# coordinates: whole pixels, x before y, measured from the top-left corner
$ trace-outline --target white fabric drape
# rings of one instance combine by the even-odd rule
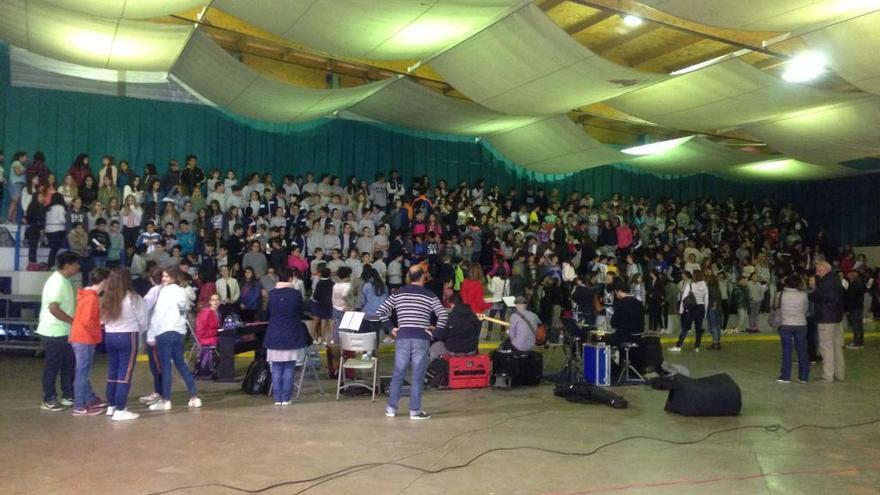
[[[384,87],[389,81],[376,82],[357,87],[328,90],[297,87],[260,75],[231,56],[206,35],[196,31],[171,73],[177,81],[209,103],[223,107],[236,114],[272,122],[301,122],[331,115],[335,111],[342,110],[365,98]]]
[[[821,164],[831,164],[871,156],[880,155],[880,98],[872,96],[849,102],[824,106],[771,121],[746,127],[749,133],[790,157]]]
[[[294,42],[334,55],[373,59],[417,59],[447,47],[468,35],[519,2],[518,0],[481,0],[477,2],[467,2],[459,0],[435,0],[429,1],[401,0],[216,0],[211,6],[245,21],[250,24]]]
[[[546,173],[568,173],[622,160],[627,156],[614,150],[591,137],[579,126],[573,122],[565,115],[540,120],[490,137],[489,142],[493,147],[515,163],[533,170]]]
[[[699,23],[720,27],[754,31],[791,31],[850,16],[854,16],[880,8],[880,1],[876,0],[641,0],[645,4],[651,6],[670,14]]]
[[[646,84],[659,81],[669,77],[662,74],[652,74],[621,66],[607,60],[585,47],[556,25],[537,6],[529,5],[443,54],[430,62],[430,66],[439,72],[447,82],[476,102],[498,111],[522,115],[553,115],[629,92]]]
[[[470,102],[442,95],[408,79],[400,79],[348,109],[354,113],[371,119],[395,125],[438,132],[479,136],[483,136],[517,127],[535,119],[512,116],[495,112]]]
[[[756,122],[791,112],[812,108],[816,106],[851,99],[852,95],[816,89],[804,84],[792,84],[757,69],[737,59],[733,59],[635,91],[608,101],[611,106],[643,119],[672,128],[709,132]]]
[[[95,17],[64,10],[55,6],[32,0],[0,0],[0,36],[11,44],[38,54],[59,60],[97,68],[144,71],[167,71],[180,53],[194,28],[190,26],[175,25]]]
[[[818,50],[826,55],[828,64],[841,77],[865,91],[880,94],[880,44],[880,11],[878,11],[806,34],[804,38],[808,46]]]

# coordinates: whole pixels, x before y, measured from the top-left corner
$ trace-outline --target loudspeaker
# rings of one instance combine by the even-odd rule
[[[665,406],[665,410],[687,416],[737,416],[741,409],[742,405],[740,388],[727,373],[696,379],[679,374],[676,375]]]

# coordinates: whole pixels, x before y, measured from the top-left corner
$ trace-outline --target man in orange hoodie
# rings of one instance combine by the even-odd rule
[[[100,311],[100,301],[99,297],[109,272],[106,268],[94,268],[90,274],[90,286],[77,290],[77,304],[73,319],[69,340],[73,348],[76,361],[73,416],[92,416],[101,414],[107,405],[105,401],[97,397],[92,388],[90,381],[90,372],[94,357],[96,345],[102,342]]]

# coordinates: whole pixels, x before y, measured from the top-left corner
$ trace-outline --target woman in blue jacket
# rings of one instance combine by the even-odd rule
[[[239,301],[240,307],[240,316],[244,322],[253,322],[256,315],[257,311],[261,306],[262,287],[252,267],[245,267],[241,287],[241,293]]]
[[[382,326],[379,318],[377,314],[379,306],[388,298],[388,291],[378,272],[369,265],[365,265],[362,274],[363,285],[361,291],[359,304],[360,310],[365,313],[365,317],[361,332],[376,332],[377,344],[382,341],[379,339]]]
[[[306,349],[309,344],[308,330],[302,321],[303,311],[303,298],[301,293],[292,286],[290,268],[280,267],[278,271],[279,280],[268,295],[268,325],[264,341],[267,352],[267,359],[271,366],[273,394],[276,405],[286,406],[291,404],[293,393],[295,364],[306,359]]]

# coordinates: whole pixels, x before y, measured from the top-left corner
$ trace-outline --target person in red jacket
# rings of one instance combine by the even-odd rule
[[[460,295],[464,304],[468,305],[475,314],[481,314],[486,312],[492,305],[485,301],[484,275],[481,266],[477,263],[472,263],[469,268],[465,280],[462,281],[460,289]]]
[[[218,335],[221,322],[219,310],[221,303],[219,294],[210,295],[209,304],[200,311],[197,317],[195,335],[200,347],[199,359],[196,374],[196,378],[213,378],[213,366],[214,352],[218,342]]]
[[[69,340],[73,348],[76,362],[74,385],[74,397],[73,416],[92,416],[101,414],[107,405],[105,401],[96,396],[90,382],[90,372],[94,357],[96,345],[102,342],[100,311],[100,301],[99,297],[109,272],[106,268],[94,268],[90,274],[90,286],[78,290],[76,309],[73,318]]]

